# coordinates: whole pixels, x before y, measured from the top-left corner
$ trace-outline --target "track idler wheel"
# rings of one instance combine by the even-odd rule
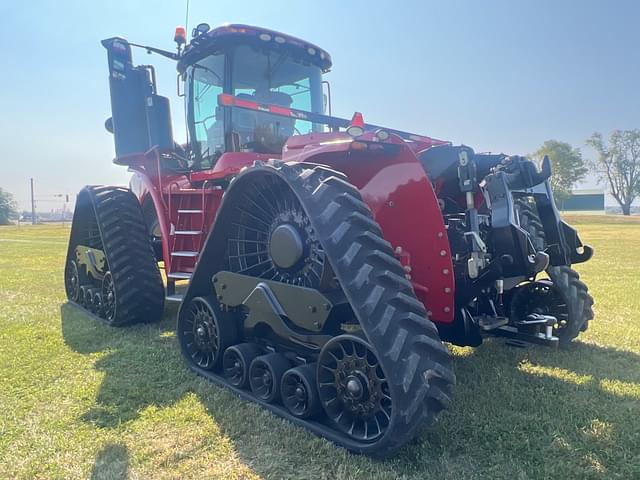
[[[65,275],[64,279],[65,283],[65,288],[68,299],[73,302],[78,302],[80,297],[80,286],[81,282],[80,271],[76,261],[71,259],[67,264],[65,270]]]
[[[341,335],[331,339],[323,348],[318,359],[317,380],[319,396],[323,407],[329,418],[336,427],[354,440],[372,442],[384,435],[390,424],[392,413],[392,402],[389,385],[376,354],[366,340],[354,335]]]
[[[223,356],[223,365],[224,375],[229,383],[234,387],[243,389],[249,387],[249,368],[253,359],[257,357],[263,353],[257,345],[250,343],[243,343],[227,348]]]
[[[178,322],[177,334],[183,354],[193,365],[206,370],[213,370],[220,365],[224,350],[237,341],[237,328],[234,320],[229,313],[221,311],[216,302],[211,297],[195,297],[189,303],[187,307],[181,311]]]
[[[271,353],[257,357],[251,362],[249,370],[249,381],[251,390],[257,398],[268,403],[276,401],[280,396],[280,387],[282,378],[284,374],[291,366],[289,360],[281,354],[275,353]]]
[[[307,419],[315,417],[322,411],[322,407],[316,385],[316,364],[307,364],[287,370],[282,377],[281,388],[282,403],[294,417],[303,419]]]

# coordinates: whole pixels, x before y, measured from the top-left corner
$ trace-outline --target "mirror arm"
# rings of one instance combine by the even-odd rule
[[[158,54],[167,58],[177,61],[181,56],[176,53],[167,51],[153,47],[133,43],[129,43],[130,46],[141,48],[146,50],[148,54],[154,53]]]

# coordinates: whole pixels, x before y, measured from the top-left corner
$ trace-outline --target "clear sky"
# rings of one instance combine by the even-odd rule
[[[216,26],[228,21],[263,26],[301,37],[330,51],[335,66],[328,76],[332,86],[334,115],[350,117],[355,110],[362,111],[366,121],[464,143],[482,151],[528,154],[550,138],[569,142],[591,156],[583,142],[595,131],[640,128],[640,1],[498,0],[470,1],[296,1],[190,0],[189,29],[201,21]],[[42,210],[57,206],[43,200],[51,193],[76,193],[84,184],[127,183],[126,168],[112,165],[113,139],[102,126],[110,114],[106,54],[99,40],[116,35],[171,50],[174,27],[185,22],[185,0],[118,0],[100,1],[44,0],[20,1],[0,0],[0,24],[2,28],[0,90],[0,187],[13,192],[23,208],[28,206],[28,179],[34,176]],[[176,137],[184,140],[183,106],[175,94],[175,68],[170,60],[136,51],[135,61],[155,64],[159,70],[159,91],[171,97]]]

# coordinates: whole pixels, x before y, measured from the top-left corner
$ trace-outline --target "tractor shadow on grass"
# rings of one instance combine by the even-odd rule
[[[230,439],[241,462],[250,466],[257,475],[279,478],[341,478],[356,470],[375,478],[423,478],[426,471],[434,477],[451,478],[469,477],[469,473],[496,478],[601,477],[619,476],[630,479],[640,474],[632,465],[640,465],[637,446],[637,419],[640,412],[640,356],[629,352],[578,342],[558,352],[541,346],[522,349],[505,346],[503,340],[491,339],[477,349],[466,349],[454,357],[454,366],[458,380],[450,410],[435,427],[424,429],[414,442],[404,447],[396,457],[382,462],[350,454],[248,402],[195,376],[184,364],[173,336],[175,309],[170,306],[159,324],[113,329],[72,305],[62,305],[62,329],[65,342],[76,352],[96,356],[95,369],[104,374],[95,405],[82,416],[84,420],[99,427],[111,428],[136,419],[147,406],[169,407],[193,392],[225,436]],[[305,459],[302,471],[300,458]]]
[[[141,410],[150,405],[161,407],[170,405],[181,399],[188,391],[189,375],[176,348],[173,330],[174,311],[169,307],[162,321],[156,324],[136,325],[124,328],[110,327],[98,318],[70,303],[61,305],[62,332],[65,343],[77,353],[96,356],[95,369],[104,374],[96,399],[96,405],[83,415],[83,420],[103,428],[114,427],[138,417]]]
[[[439,428],[425,430],[418,449],[406,449],[407,460],[431,465],[434,461],[419,457],[435,454],[474,471],[499,465],[513,477],[553,478],[557,477],[636,478],[640,473],[640,451],[638,447],[638,416],[640,412],[640,356],[634,353],[577,341],[565,348],[557,350],[536,346],[520,349],[508,346],[501,339],[489,339],[480,348],[466,350],[455,357],[455,368],[458,382],[454,394],[454,403]]]

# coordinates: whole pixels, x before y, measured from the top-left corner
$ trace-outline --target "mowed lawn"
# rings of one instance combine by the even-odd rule
[[[162,323],[120,329],[110,328],[65,303],[63,274],[68,226],[0,227],[0,478],[363,478],[368,480],[394,478],[426,479],[496,478],[640,478],[640,223],[637,219],[572,217],[584,240],[596,246],[595,259],[577,267],[594,296],[596,317],[587,332],[567,350],[555,351],[543,347],[513,348],[494,338],[477,348],[453,348],[457,378],[453,405],[437,427],[425,428],[414,442],[389,461],[378,461],[346,452],[193,375],[181,360],[173,330],[176,307],[168,307]]]

